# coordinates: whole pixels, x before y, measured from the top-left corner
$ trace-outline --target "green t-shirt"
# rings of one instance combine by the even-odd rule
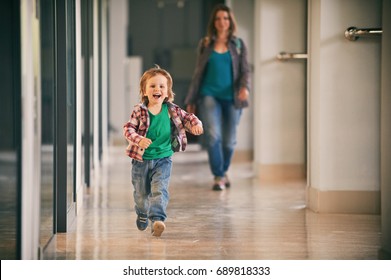
[[[201,87],[200,92],[205,96],[212,96],[224,100],[233,100],[234,96],[233,88],[232,63],[232,59],[229,51],[224,53],[220,53],[213,51],[209,58],[203,81]]]
[[[152,140],[152,144],[144,151],[143,159],[148,160],[156,159],[165,157],[172,156],[173,152],[171,146],[171,127],[167,104],[162,104],[162,109],[160,113],[154,116],[149,110],[150,124],[146,137]]]

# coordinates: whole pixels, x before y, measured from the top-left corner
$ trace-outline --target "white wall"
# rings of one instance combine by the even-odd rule
[[[109,83],[108,78],[109,69],[108,68],[108,46],[109,42],[108,33],[108,19],[107,15],[108,11],[108,4],[109,0],[102,0],[101,21],[102,19],[101,26],[102,30],[101,31],[101,45],[102,49],[101,50],[102,58],[101,62],[102,68],[101,67],[102,83],[102,116],[102,162],[105,162],[105,160],[108,156],[108,124],[108,108],[109,104],[108,87]]]
[[[309,94],[309,170],[307,200],[310,209],[319,212],[379,214],[380,210],[380,96],[381,38],[373,36],[352,41],[347,40],[344,35],[346,29],[352,26],[360,28],[381,28],[381,0],[368,1],[364,0],[310,0],[309,5],[309,72],[308,76]]]
[[[140,101],[139,86],[140,80],[143,73],[142,71],[143,67],[143,60],[141,56],[131,56],[126,59],[125,75],[127,78],[125,82],[126,83],[125,90],[125,98],[124,100],[125,104],[128,104],[128,113],[127,117],[129,117],[134,105],[138,104],[141,100]]]
[[[34,1],[24,0],[20,2],[21,20],[21,57],[22,103],[22,163],[21,186],[22,184],[21,203],[21,258],[25,260],[38,259],[40,221],[40,204],[41,184],[40,180],[41,168],[41,156],[41,96],[40,42],[39,22],[35,15],[36,6]]]
[[[127,0],[110,0],[109,5],[109,76],[109,101],[110,105],[109,110],[109,124],[112,130],[110,132],[110,144],[121,144],[125,145],[124,139],[122,133],[122,125],[128,120],[130,112],[129,105],[124,102],[126,91],[125,89],[127,76],[125,76],[126,58],[127,18]]]
[[[310,44],[309,76],[310,120],[310,186],[323,191],[334,190],[379,190],[379,171],[380,157],[379,142],[380,132],[379,128],[380,84],[380,38],[365,38],[352,42],[345,39],[344,32],[348,27],[353,26],[364,28],[381,26],[381,1],[351,0],[310,0],[310,20],[309,24]]]
[[[76,205],[77,207],[76,211],[80,211],[82,207],[83,201],[83,191],[84,183],[82,177],[83,164],[82,157],[83,159],[82,150],[82,140],[83,114],[84,102],[83,98],[84,80],[83,73],[84,73],[82,68],[83,64],[83,58],[81,52],[81,0],[77,0],[75,3],[75,24],[76,48],[75,52],[76,58],[76,159],[75,157],[76,165],[76,193],[77,201]]]
[[[93,38],[93,52],[94,54],[92,60],[92,89],[93,111],[93,121],[92,133],[96,138],[101,133],[99,130],[99,114],[103,114],[99,107],[99,85],[101,81],[99,81],[99,54],[99,48],[98,23],[99,14],[98,13],[98,0],[93,0],[93,34],[97,34]],[[98,177],[100,173],[99,150],[99,141],[93,141],[93,161],[94,175]]]

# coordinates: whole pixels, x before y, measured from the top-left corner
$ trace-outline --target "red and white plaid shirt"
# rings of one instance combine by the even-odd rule
[[[150,123],[147,105],[140,103],[135,106],[128,122],[125,123],[123,127],[124,136],[130,142],[126,150],[126,154],[131,158],[139,161],[143,161],[142,157],[145,151],[146,150],[138,146],[139,142],[146,136]],[[180,147],[178,151],[185,151],[187,143],[186,131],[191,132],[191,127],[198,125],[202,125],[201,121],[193,114],[187,112],[174,103],[166,102],[171,121],[172,121],[176,128]]]

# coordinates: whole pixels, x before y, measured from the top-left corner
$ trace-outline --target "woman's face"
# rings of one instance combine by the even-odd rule
[[[228,32],[230,27],[230,21],[228,12],[222,10],[217,12],[215,17],[214,24],[216,29],[218,33],[221,33]]]

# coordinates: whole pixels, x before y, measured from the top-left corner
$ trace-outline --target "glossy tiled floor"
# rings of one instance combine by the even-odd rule
[[[289,182],[270,184],[259,183],[253,176],[251,163],[233,163],[230,172],[232,188],[221,192],[211,191],[211,177],[204,152],[190,150],[186,152],[174,155],[173,173],[170,188],[171,199],[168,209],[167,229],[160,238],[152,237],[149,230],[144,232],[138,231],[135,224],[136,215],[133,208],[132,189],[130,182],[130,161],[124,156],[123,149],[113,149],[110,154],[110,160],[102,169],[96,182],[86,194],[82,209],[78,214],[74,225],[68,233],[55,235],[43,254],[43,259],[135,260],[182,259],[186,260],[195,259],[209,260],[224,259],[234,260],[239,259],[302,260],[312,259],[321,260],[327,259],[342,260],[377,259],[380,246],[380,215],[345,215],[317,214],[305,208],[305,182]]]

